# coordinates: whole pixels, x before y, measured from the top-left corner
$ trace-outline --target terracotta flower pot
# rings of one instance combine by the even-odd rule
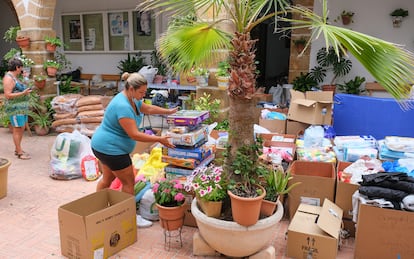
[[[3,198],[7,196],[7,183],[8,173],[8,169],[11,164],[11,163],[8,159],[0,158],[0,195],[0,199]]]
[[[34,128],[36,135],[41,136],[46,136],[48,134],[50,129],[48,128],[50,127],[44,127],[37,125],[35,125]]]
[[[43,89],[46,85],[46,80],[39,80],[41,81],[37,80],[34,80],[34,86],[39,89]]]
[[[262,202],[261,206],[260,213],[262,216],[269,216],[274,215],[272,214],[276,211],[277,205],[277,201],[279,201],[279,196],[276,202],[275,202],[263,199]]]
[[[234,194],[228,189],[228,194],[230,198],[231,202],[232,215],[234,220],[239,224],[243,226],[250,226],[256,224],[259,219],[261,205],[266,193],[265,189],[261,185],[260,187],[263,191],[261,195],[253,198],[247,198],[238,196]]]
[[[47,67],[47,70],[46,68],[48,76],[53,77],[55,77],[57,73],[57,68],[53,67]]]
[[[185,201],[181,206],[171,207],[167,207],[157,204],[156,205],[158,209],[158,211],[161,227],[166,230],[169,231],[177,230],[182,227],[184,223],[185,208]]]
[[[30,43],[30,39],[29,37],[25,37],[21,36],[21,37],[16,38],[16,42],[20,48],[25,48],[29,47]]]
[[[58,46],[48,43],[46,43],[46,50],[49,52],[55,52],[57,47]]]
[[[205,214],[210,217],[219,218],[221,214],[222,205],[222,201],[207,201],[198,197],[197,196],[197,200],[199,204],[199,205],[204,213]]]

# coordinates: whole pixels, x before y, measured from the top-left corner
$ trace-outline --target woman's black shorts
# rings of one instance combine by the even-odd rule
[[[115,171],[124,169],[133,164],[129,154],[119,155],[108,155],[97,151],[93,149],[92,150],[94,154],[104,165],[108,166],[111,170]]]

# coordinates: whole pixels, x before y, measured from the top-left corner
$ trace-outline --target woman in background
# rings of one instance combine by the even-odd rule
[[[13,130],[13,140],[15,147],[15,155],[20,159],[26,160],[31,158],[29,154],[23,151],[21,144],[26,124],[28,120],[28,116],[27,115],[29,110],[28,103],[28,96],[31,90],[18,79],[19,75],[27,76],[23,74],[23,64],[21,60],[17,58],[14,58],[8,61],[8,70],[3,78],[4,93],[6,100],[5,106],[6,112],[9,116],[11,125]]]
[[[125,89],[114,97],[109,104],[105,111],[104,118],[102,122],[93,135],[91,144],[93,152],[102,164],[103,178],[97,183],[97,190],[101,190],[105,188],[109,188],[113,180],[117,177],[122,182],[122,191],[134,195],[134,174],[130,154],[136,145],[136,141],[145,142],[158,142],[167,147],[173,148],[175,146],[169,142],[169,137],[165,136],[148,135],[138,130],[144,114],[154,114],[167,115],[176,113],[179,107],[168,109],[144,103],[142,98],[146,95],[147,89],[147,81],[142,75],[136,72],[130,74],[127,72],[120,77],[125,81]]]

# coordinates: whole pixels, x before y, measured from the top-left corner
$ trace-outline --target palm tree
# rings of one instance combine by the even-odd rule
[[[252,99],[256,85],[255,40],[251,39],[250,33],[255,26],[268,19],[275,19],[275,25],[278,19],[290,22],[290,27],[274,29],[282,32],[293,29],[306,28],[312,31],[311,37],[306,46],[322,35],[325,41],[326,49],[332,46],[338,57],[342,54],[347,55],[347,50],[358,59],[361,63],[387,91],[391,93],[404,106],[404,99],[408,97],[410,88],[407,82],[414,82],[414,76],[413,72],[414,62],[413,55],[399,46],[370,36],[343,28],[330,25],[327,20],[327,0],[323,0],[323,15],[319,16],[307,8],[291,5],[289,0],[145,0],[136,8],[145,11],[153,10],[157,14],[166,13],[171,17],[185,17],[189,14],[208,14],[208,20],[203,20],[201,15],[196,15],[195,19],[182,19],[170,26],[157,42],[157,47],[164,59],[168,61],[174,71],[188,71],[192,68],[216,63],[223,56],[220,50],[229,49],[231,76],[228,90],[230,111],[229,112],[229,142],[230,146],[228,159],[225,164],[230,165],[234,162],[237,150],[241,147],[254,144],[253,131],[253,111],[254,103]],[[220,29],[223,24],[230,25],[235,29],[233,34],[227,32]],[[301,19],[290,19],[287,14]]]

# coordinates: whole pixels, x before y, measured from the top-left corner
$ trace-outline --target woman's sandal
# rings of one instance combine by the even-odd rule
[[[15,153],[18,159],[27,160],[31,159],[30,155],[27,153],[24,152],[20,154],[16,153]]]

